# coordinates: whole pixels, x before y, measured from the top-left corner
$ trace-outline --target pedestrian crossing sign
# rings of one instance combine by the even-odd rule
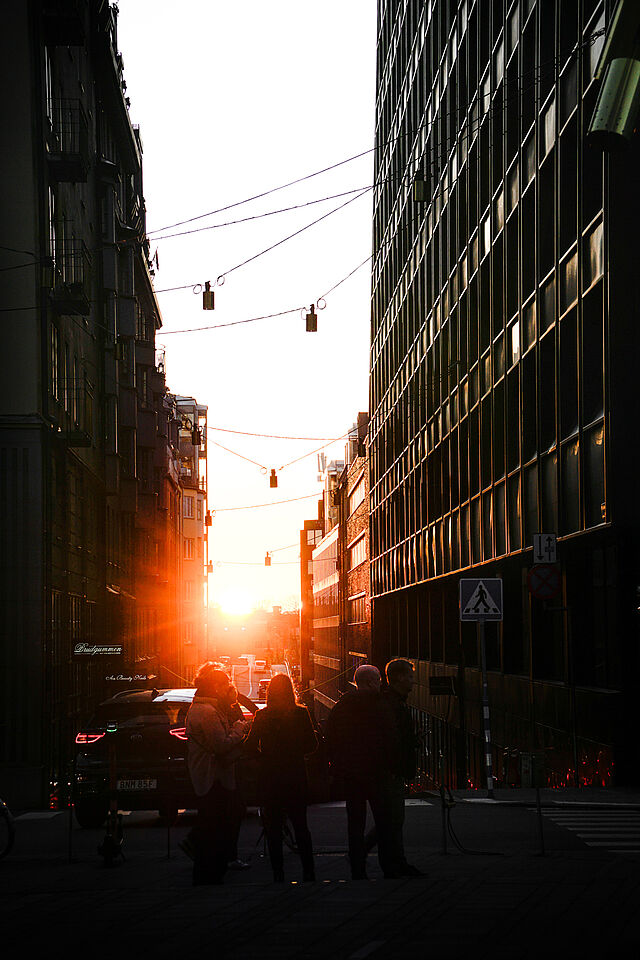
[[[501,578],[464,578],[459,581],[460,587],[460,621],[501,621],[503,617],[503,583]]]

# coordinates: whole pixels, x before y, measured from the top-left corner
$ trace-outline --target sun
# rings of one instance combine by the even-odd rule
[[[226,591],[219,597],[218,601],[222,610],[226,613],[232,616],[245,616],[251,613],[254,609],[256,605],[254,600],[248,592],[238,589],[232,589]]]

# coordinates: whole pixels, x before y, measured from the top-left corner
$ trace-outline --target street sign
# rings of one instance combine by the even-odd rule
[[[503,617],[503,583],[501,578],[486,578],[478,579],[466,578],[460,580],[460,621],[501,621]]]
[[[534,597],[543,600],[549,600],[555,598],[560,593],[561,587],[561,573],[559,567],[547,564],[538,564],[529,571],[527,579],[530,592]]]
[[[556,562],[557,558],[557,535],[553,533],[534,534],[533,541],[533,558],[535,564],[552,564]]]

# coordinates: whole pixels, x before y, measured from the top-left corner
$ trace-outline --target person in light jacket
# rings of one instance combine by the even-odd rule
[[[241,754],[241,744],[249,729],[249,724],[243,720],[229,721],[227,707],[231,685],[228,676],[213,663],[207,662],[201,666],[196,677],[196,694],[187,714],[186,729],[188,744],[188,767],[197,802],[198,812],[195,834],[193,885],[221,884],[227,868],[229,835],[233,828],[236,784],[235,773],[235,762]]]

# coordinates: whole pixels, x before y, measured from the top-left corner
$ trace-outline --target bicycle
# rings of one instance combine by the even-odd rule
[[[13,817],[6,803],[0,799],[0,859],[6,856],[12,849],[15,837],[15,827]]]

